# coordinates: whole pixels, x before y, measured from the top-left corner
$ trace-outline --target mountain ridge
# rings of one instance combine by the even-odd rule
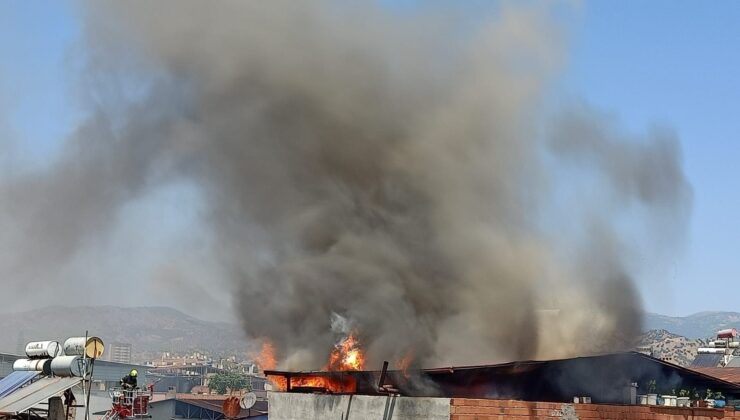
[[[162,352],[186,353],[194,351],[208,352],[214,357],[238,354],[248,354],[251,349],[243,329],[238,325],[226,322],[205,321],[173,308],[165,306],[122,307],[113,305],[91,306],[77,306],[56,305],[26,311],[0,314],[0,352],[21,353],[26,342],[51,339],[61,341],[68,337],[84,335],[87,329],[90,335],[100,336],[107,343],[120,342],[132,344],[132,352],[138,360],[155,357]],[[644,320],[644,331],[663,330],[670,334],[685,337],[690,340],[705,339],[713,336],[718,329],[734,327],[740,329],[740,313],[723,311],[703,311],[684,317],[676,317],[646,312]],[[650,338],[646,341],[662,340],[664,335]]]
[[[706,345],[706,341],[701,339],[691,339],[680,335],[674,334],[666,330],[648,330],[639,337],[636,347],[649,349],[653,357],[682,366],[686,367],[690,366],[697,354],[698,348]]]
[[[54,340],[61,341],[71,336],[84,336],[86,330],[92,335],[100,336],[107,343],[120,342],[132,344],[132,353],[136,355],[166,351],[177,353],[185,353],[193,351],[205,351],[217,356],[248,350],[248,342],[241,328],[237,325],[222,322],[204,321],[172,308],[163,306],[149,307],[122,307],[110,305],[100,306],[72,306],[56,305],[27,311],[3,314],[0,318],[0,345],[0,351],[12,353],[21,353],[26,342],[38,340]]]
[[[740,329],[740,312],[720,311],[702,311],[687,316],[681,317],[670,316],[653,313],[646,313],[644,320],[643,330],[647,331],[652,330],[663,330],[692,339],[706,339],[714,336],[718,330],[728,328],[735,328]]]

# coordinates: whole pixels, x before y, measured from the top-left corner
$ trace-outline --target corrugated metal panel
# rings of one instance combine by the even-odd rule
[[[717,367],[723,358],[723,354],[698,354],[690,366],[691,368],[698,367]]]
[[[149,413],[153,418],[172,418],[177,417],[191,419],[224,419],[223,408],[223,403],[226,398],[214,398],[214,396],[208,396],[212,398],[198,398],[170,399],[151,402]],[[268,406],[267,401],[257,401],[254,407],[248,410],[241,409],[239,415],[235,418],[240,419],[264,418],[263,416],[268,410]],[[200,409],[209,411],[208,415],[203,415]]]
[[[138,384],[141,386],[148,383],[147,371],[148,367],[142,365],[118,363],[101,360],[96,360],[94,365],[93,380],[95,381],[112,382],[118,383],[121,378],[129,373],[131,369],[138,369]]]
[[[0,381],[0,398],[8,395],[27,383],[38,376],[40,372],[30,371],[16,371],[1,380]]]
[[[696,368],[695,370],[701,373],[720,379],[730,382],[736,383],[740,384],[740,367],[714,367],[712,368]]]
[[[740,385],[729,382],[636,352],[624,352],[546,361],[522,361],[493,365],[453,367],[423,370],[412,374],[425,378],[425,382],[437,385],[433,395],[429,387],[419,387],[400,371],[388,371],[385,380],[387,385],[391,385],[407,396],[433,396],[471,398],[486,398],[495,394],[498,398],[531,401],[572,401],[573,395],[590,395],[593,403],[610,403],[621,404],[625,402],[621,392],[614,392],[614,384],[629,381],[644,385],[656,377],[670,377],[683,388],[710,389],[721,392],[728,397],[740,399]],[[321,377],[342,381],[347,377],[355,378],[357,385],[357,393],[376,395],[380,373],[376,371],[352,371],[334,372],[328,371],[300,372],[268,371],[264,374],[287,378]],[[314,391],[308,389],[296,389],[288,392]]]
[[[81,378],[71,377],[55,377],[51,378],[43,378],[36,382],[5,397],[0,399],[0,413],[14,415],[21,413],[76,385],[81,382]]]

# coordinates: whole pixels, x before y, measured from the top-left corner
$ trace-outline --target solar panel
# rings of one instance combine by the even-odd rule
[[[43,378],[21,389],[14,393],[0,399],[0,414],[5,414],[16,415],[27,410],[51,397],[60,393],[80,383],[83,378],[75,377],[54,377],[50,378]]]
[[[0,381],[0,398],[12,393],[39,375],[40,372],[32,371],[14,371]]]
[[[736,367],[740,368],[740,357],[738,356],[734,356],[727,365],[727,367]]]
[[[719,366],[720,361],[722,360],[723,356],[722,354],[698,354],[692,363],[690,367],[715,367]]]

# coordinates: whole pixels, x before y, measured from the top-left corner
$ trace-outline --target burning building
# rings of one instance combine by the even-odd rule
[[[513,399],[528,401],[567,402],[578,396],[588,396],[594,403],[617,404],[634,404],[631,395],[632,388],[645,394],[650,381],[655,380],[662,392],[667,394],[673,389],[712,389],[734,398],[740,398],[740,388],[735,384],[721,380],[635,352],[626,352],[565,359],[541,361],[520,361],[493,365],[448,367],[413,371],[389,370],[383,375],[383,371],[317,371],[309,372],[267,371],[266,373],[279,391],[298,393],[313,392],[345,394],[386,395],[390,392],[400,395],[415,397],[483,398]]]
[[[635,352],[627,352],[575,358],[541,361],[522,361],[491,365],[450,367],[412,371],[314,371],[308,372],[266,371],[276,390],[269,395],[271,418],[280,419],[296,418],[311,419],[330,418],[334,410],[353,412],[360,418],[365,414],[380,411],[387,418],[467,418],[455,415],[455,406],[480,407],[471,411],[461,408],[461,414],[513,414],[525,416],[549,414],[549,418],[566,417],[563,410],[586,411],[611,410],[613,417],[594,417],[599,418],[636,418],[645,413],[651,413],[656,420],[675,415],[696,414],[691,407],[675,408],[667,396],[661,406],[637,408],[641,394],[654,393],[668,396],[682,389],[721,392],[730,404],[740,403],[740,385],[675,365]],[[717,416],[720,411],[703,409],[707,415]],[[626,417],[627,412],[637,413],[637,417]]]
[[[558,401],[588,392],[596,401],[619,401],[625,382],[644,380],[618,356],[576,359],[563,358],[624,348],[640,329],[642,308],[635,275],[655,251],[680,242],[691,205],[691,188],[684,174],[678,137],[669,130],[630,135],[601,112],[582,104],[545,114],[552,85],[567,57],[561,10],[507,3],[459,23],[446,8],[399,14],[377,2],[301,2],[274,0],[209,4],[197,2],[84,3],[84,38],[89,54],[90,96],[95,104],[55,161],[41,170],[20,174],[1,184],[0,213],[15,229],[6,236],[9,265],[33,267],[11,277],[23,285],[37,278],[52,278],[64,261],[85,261],[85,245],[117,232],[131,204],[184,186],[198,211],[185,227],[196,226],[170,252],[144,258],[155,261],[151,274],[131,278],[190,284],[177,290],[201,300],[213,290],[231,290],[246,334],[269,343],[261,363],[284,393],[275,393],[275,401],[318,391],[374,398],[385,392],[418,398],[493,397]],[[533,359],[552,361],[415,371],[414,366],[458,365]],[[366,370],[387,360],[400,367],[380,381],[380,373]],[[595,382],[590,374],[602,363],[615,363]],[[203,255],[206,263],[189,271],[193,255]],[[132,282],[108,281],[113,291]],[[120,86],[136,87],[131,95],[120,93]],[[598,387],[618,387],[613,395]]]
[[[1,180],[0,222],[15,227],[2,238],[8,267],[25,267],[7,274],[19,291],[39,278],[67,281],[97,278],[89,269],[100,256],[93,245],[122,231],[143,231],[127,208],[176,190],[176,214],[193,207],[192,218],[178,224],[177,246],[155,246],[160,252],[141,256],[148,270],[90,291],[112,300],[137,282],[184,285],[172,289],[220,308],[232,296],[248,337],[267,337],[275,344],[277,364],[286,369],[320,368],[342,330],[340,316],[366,351],[366,364],[404,360],[409,353],[426,366],[571,356],[622,347],[639,330],[642,307],[635,278],[655,249],[679,242],[691,205],[691,188],[683,172],[679,139],[669,130],[630,135],[602,112],[581,104],[548,113],[545,105],[568,53],[559,9],[506,3],[461,21],[446,16],[465,12],[451,5],[400,14],[378,2],[227,1],[216,6],[194,2],[80,3],[86,76],[85,97],[96,98],[50,164]],[[86,270],[58,274],[66,263]],[[557,316],[541,317],[542,308],[557,309]]]

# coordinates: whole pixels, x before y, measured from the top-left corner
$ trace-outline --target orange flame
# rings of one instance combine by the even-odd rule
[[[259,353],[253,356],[255,362],[259,367],[261,371],[275,369],[277,365],[277,360],[275,348],[272,342],[268,339],[263,339],[261,349]]]
[[[290,385],[291,389],[300,388],[312,388],[318,390],[326,391],[332,393],[355,393],[357,388],[356,381],[353,377],[348,376],[344,376],[340,378],[315,375],[290,377]],[[274,387],[274,391],[286,392],[288,389],[288,381],[286,377],[277,375],[268,375],[267,379]]]
[[[331,374],[302,374],[298,376],[267,375],[267,379],[272,385],[275,391],[284,392],[298,388],[303,388],[303,391],[320,391],[332,393],[355,393],[357,388],[356,379],[351,376],[339,373]],[[365,362],[365,357],[360,347],[359,342],[355,335],[350,334],[336,344],[330,353],[328,362],[323,370],[336,371],[363,370]],[[264,339],[259,355],[253,357],[263,371],[273,369],[276,364],[275,348],[271,341]]]
[[[274,375],[269,375],[268,374],[267,379],[273,386],[275,391],[278,391],[283,392],[287,391],[287,381],[286,377],[282,376]]]
[[[364,370],[365,356],[360,347],[357,338],[352,334],[350,334],[334,346],[329,356],[329,361],[324,370],[338,371],[357,370]]]
[[[300,387],[307,388],[314,388],[327,391],[333,393],[352,393],[356,392],[356,382],[354,378],[347,376],[341,378],[335,378],[323,376],[303,376],[299,377],[291,377],[290,382],[291,388],[296,388]]]
[[[414,353],[410,350],[406,355],[396,361],[395,365],[396,369],[400,370],[405,378],[409,379],[409,373],[408,371],[410,367],[414,357]]]

